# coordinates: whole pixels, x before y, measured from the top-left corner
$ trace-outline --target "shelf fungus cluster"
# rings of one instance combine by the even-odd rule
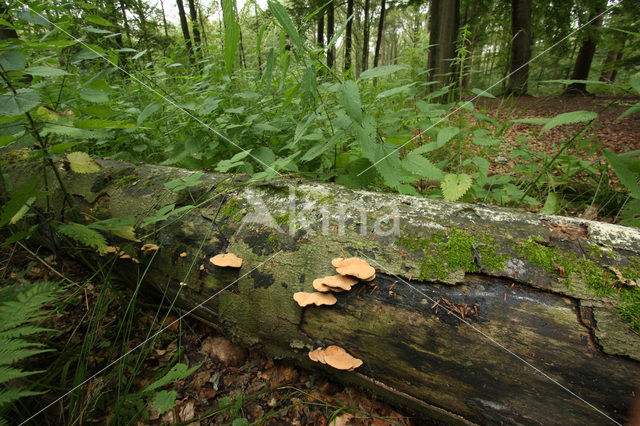
[[[243,259],[239,258],[239,257],[232,253],[227,253],[225,254],[219,254],[214,256],[210,258],[210,261],[213,265],[221,267],[241,268]]]
[[[362,259],[355,258],[336,258],[332,260],[332,264],[336,269],[337,274],[316,279],[313,282],[313,286],[316,291],[311,293],[305,292],[296,292],[292,298],[302,307],[309,305],[334,305],[338,299],[331,293],[341,293],[349,290],[360,281],[371,282],[375,277],[375,269]],[[333,345],[326,348],[309,352],[309,358],[314,361],[329,365],[336,369],[352,371],[362,365],[362,361],[353,357],[339,346]]]

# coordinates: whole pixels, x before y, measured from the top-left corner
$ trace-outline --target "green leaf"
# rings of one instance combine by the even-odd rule
[[[409,172],[422,178],[431,179],[440,181],[443,177],[443,172],[426,158],[411,151],[401,165]]]
[[[174,366],[162,377],[144,388],[141,392],[148,392],[162,387],[170,383],[183,379],[187,377],[200,368],[200,364],[194,366],[189,368],[184,363],[179,363]]]
[[[574,111],[571,112],[560,114],[552,118],[545,124],[541,130],[541,134],[557,126],[576,123],[589,121],[593,120],[598,117],[598,114],[592,111]]]
[[[207,115],[211,113],[217,109],[221,101],[220,99],[212,96],[208,96],[210,97],[205,98],[203,102],[196,108],[197,112],[203,115]]]
[[[138,127],[143,123],[152,115],[160,109],[162,105],[159,103],[154,101],[145,107],[144,109],[139,115],[137,119],[137,123],[136,123]]]
[[[640,199],[640,187],[638,183],[638,176],[631,171],[620,157],[608,149],[604,149],[604,155],[622,184],[626,189],[630,191],[631,196],[636,199]]]
[[[106,232],[109,232],[122,238],[132,241],[139,241],[136,236],[134,228],[135,218],[132,216],[122,216],[95,222],[88,225],[90,228]]]
[[[67,75],[71,74],[61,69],[56,68],[47,66],[33,66],[26,69],[25,73],[38,76],[51,77],[55,77]]]
[[[16,71],[24,69],[26,65],[26,60],[23,54],[18,50],[10,50],[0,55],[0,64],[5,71]]]
[[[218,162],[215,169],[216,171],[224,173],[228,171],[233,168],[237,167],[244,164],[244,158],[250,154],[251,150],[243,151],[238,153],[228,160],[222,160]]]
[[[461,131],[458,127],[449,126],[451,127],[446,127],[442,129],[438,132],[437,140],[437,144],[441,146],[442,146],[452,139],[454,137]]]
[[[57,231],[87,246],[92,247],[102,253],[106,252],[107,248],[107,243],[103,235],[97,231],[89,228],[90,227],[80,224],[71,222],[69,223],[61,224],[57,227]]]
[[[359,124],[363,121],[363,115],[358,87],[354,81],[346,80],[339,88],[337,95],[338,101],[345,110],[348,116],[355,122]]]
[[[451,201],[455,201],[462,197],[469,189],[473,182],[472,177],[464,173],[459,175],[453,174],[447,174],[441,182],[440,185],[445,199]]]
[[[490,165],[489,161],[482,157],[477,156],[472,158],[472,162],[475,163],[478,168],[481,175],[484,176],[488,176]]]
[[[406,93],[410,93],[416,90],[411,88],[417,83],[413,82],[415,83],[409,83],[409,84],[393,88],[386,90],[380,93],[375,97],[378,99],[393,96],[399,94]]]
[[[618,120],[622,119],[630,115],[640,112],[640,102],[638,102],[630,107],[621,114],[617,119]]]
[[[21,88],[16,90],[16,94],[10,92],[0,95],[0,116],[16,116],[27,112],[38,106],[41,100],[39,92],[29,88]]]
[[[0,209],[0,227],[7,225],[20,211],[29,201],[34,195],[40,195],[41,193],[35,190],[39,183],[38,179],[34,177],[26,184],[20,188],[12,192],[8,201],[4,203]]]
[[[558,210],[558,203],[559,199],[557,194],[553,192],[549,192],[545,201],[545,203],[541,211],[544,214],[555,214]]]
[[[284,6],[282,6],[279,2],[270,0],[268,3],[268,7],[278,22],[289,36],[290,40],[293,45],[298,51],[302,51],[303,47],[304,39],[300,36]]]
[[[132,128],[136,126],[134,124],[124,123],[120,121],[115,121],[100,119],[88,119],[76,121],[74,124],[75,127],[83,129],[119,129]]]
[[[160,416],[175,406],[175,401],[178,394],[176,390],[161,390],[155,394],[152,406],[152,410],[159,411]]]
[[[73,152],[66,155],[68,161],[69,161],[71,169],[76,173],[84,174],[95,173],[101,170],[102,168],[99,164],[94,161],[87,153],[83,152]]]
[[[222,5],[224,29],[224,60],[226,72],[230,77],[233,71],[234,64],[239,42],[240,28],[236,18],[235,9],[235,0],[222,0]]]
[[[475,136],[472,138],[472,142],[477,145],[482,146],[492,146],[500,144],[502,142],[500,139],[492,138],[488,138]]]
[[[84,16],[85,20],[94,24],[102,26],[106,26],[108,27],[113,26],[113,24],[107,20],[99,16],[91,14],[88,14]]]
[[[636,91],[636,93],[640,94],[640,77],[633,77],[635,78],[631,78],[629,81],[630,86]]]
[[[203,182],[199,179],[203,176],[203,172],[197,171],[186,177],[182,178],[175,179],[165,183],[164,186],[166,188],[178,192],[184,189],[194,186],[200,185]]]
[[[531,124],[538,125],[544,125],[548,123],[551,119],[550,118],[540,117],[533,117],[531,118],[527,118],[517,119],[511,120],[512,122],[517,123]]]
[[[471,92],[481,97],[484,97],[491,98],[495,99],[495,96],[488,92],[480,89],[474,88],[470,90],[472,91]]]
[[[232,426],[248,426],[249,424],[248,420],[244,418],[235,418],[232,422]]]
[[[85,100],[90,102],[99,103],[105,103],[109,101],[108,95],[105,91],[90,87],[82,89],[78,92],[80,97]]]
[[[640,199],[633,199],[628,201],[623,209],[620,214],[621,222],[624,225],[629,226],[640,227]]]
[[[359,79],[361,80],[384,77],[388,75],[392,74],[401,70],[407,69],[407,65],[388,65],[384,66],[380,66],[366,70],[360,74]]]

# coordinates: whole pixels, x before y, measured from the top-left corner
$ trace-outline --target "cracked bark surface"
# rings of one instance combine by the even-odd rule
[[[178,306],[187,311],[207,300],[193,313],[245,346],[276,358],[289,359],[311,369],[318,369],[340,381],[361,386],[425,418],[446,423],[600,423],[607,418],[557,384],[550,377],[620,423],[626,420],[640,368],[640,336],[621,315],[621,298],[597,287],[598,279],[611,280],[610,264],[634,280],[640,264],[640,232],[635,229],[577,219],[540,215],[508,209],[357,190],[300,179],[281,179],[265,184],[244,185],[243,178],[211,173],[202,175],[201,184],[175,192],[164,187],[165,182],[190,176],[192,171],[158,166],[99,161],[103,168],[99,173],[80,175],[58,165],[84,216],[104,219],[132,214],[140,221],[167,204],[198,206],[183,217],[158,222],[154,228],[135,229],[139,242],[127,241],[108,234],[110,242],[140,260],[140,264],[118,259],[117,271],[132,282],[150,264],[145,284],[178,299]],[[344,255],[366,258],[378,273],[371,286],[360,282],[350,292],[337,294],[337,305],[300,308],[291,298],[296,291],[313,291],[312,280],[335,272],[330,259]],[[307,354],[311,349],[337,344],[365,363],[354,372],[341,372],[308,360]],[[227,249],[245,260],[240,270],[220,269],[208,263],[208,258]],[[478,307],[462,321],[443,309],[445,299],[455,306]],[[15,164],[8,169],[16,185],[29,174]],[[155,256],[138,251],[145,242],[161,246]],[[63,197],[53,194],[54,209],[63,217]],[[548,378],[533,370],[522,359],[544,372]],[[265,208],[273,220],[259,213]],[[390,226],[395,216],[398,228]]]

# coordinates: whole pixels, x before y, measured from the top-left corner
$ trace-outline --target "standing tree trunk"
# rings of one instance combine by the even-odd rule
[[[600,0],[596,7],[592,10],[589,16],[589,21],[593,21],[586,28],[587,34],[586,38],[583,42],[578,53],[571,78],[573,80],[587,80],[599,36],[599,30],[602,24],[603,17],[602,13],[606,6],[606,2]],[[586,87],[586,83],[578,82],[570,84],[567,88],[565,93],[572,95],[583,95],[588,94]]]
[[[446,1],[437,1],[432,3],[432,7],[435,5],[431,21],[432,26],[437,26],[437,40],[433,57],[435,61],[434,68],[434,79],[438,80],[443,86],[455,81],[455,67],[454,60],[456,56],[456,49],[455,45],[457,40],[459,21],[459,0],[448,0]],[[434,44],[431,40],[429,44]]]
[[[512,37],[510,63],[510,73],[507,93],[512,93],[515,95],[526,95],[528,88],[528,74],[529,68],[528,63],[531,57],[531,9],[530,0],[512,0]]]
[[[601,73],[599,81],[602,81],[611,83],[615,80],[616,70],[614,67],[615,63],[621,59],[622,55],[622,51],[610,50],[607,55],[603,64]]]
[[[351,67],[351,60],[352,38],[353,20],[354,4],[354,0],[347,0],[347,17],[348,21],[346,29],[345,42],[344,70],[347,73]]]
[[[167,38],[169,37],[168,32],[168,26],[167,24],[165,10],[163,0],[160,0],[161,10],[162,14],[163,24],[165,35]]]
[[[335,25],[334,18],[334,4],[332,0],[327,6],[327,42],[330,43],[334,36],[334,29]],[[335,47],[331,46],[327,52],[327,68],[333,68],[334,64],[335,54]]]
[[[374,68],[378,66],[382,41],[384,25],[385,11],[386,7],[385,0],[381,0],[381,8],[379,20],[378,25],[378,32],[376,41],[376,45],[374,55]]]
[[[183,35],[185,41],[185,45],[189,59],[190,63],[195,64],[195,59],[193,55],[192,43],[190,35],[183,2],[182,0],[176,0],[178,8],[181,27]]]
[[[200,30],[201,28],[203,38],[202,39],[203,45],[205,48],[208,44],[207,36],[206,35],[205,20],[203,19],[203,15],[202,8],[198,7],[198,16],[200,24]]]
[[[193,40],[194,48],[197,52],[201,46],[201,40],[199,26],[198,21],[197,10],[195,6],[195,0],[188,0],[189,9],[190,13],[190,18],[192,26]]]
[[[364,11],[363,33],[362,50],[362,60],[361,71],[366,71],[368,67],[369,49],[370,27],[370,0],[365,0]]]
[[[317,22],[317,26],[316,43],[318,47],[324,47],[324,10],[323,10],[318,13]]]
[[[438,18],[440,7],[440,0],[432,0],[429,11],[429,45],[428,70],[428,80],[431,81],[435,80],[439,42],[438,38],[440,29],[440,22]],[[433,86],[427,86],[428,89]]]

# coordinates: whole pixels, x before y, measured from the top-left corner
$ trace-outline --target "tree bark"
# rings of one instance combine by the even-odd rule
[[[603,17],[602,13],[605,8],[605,2],[600,1],[589,16],[589,21],[594,20],[586,27],[587,35],[580,48],[578,53],[571,78],[573,80],[588,80],[589,73],[599,37],[599,30],[602,24]],[[584,95],[588,94],[586,87],[586,83],[578,82],[569,84],[565,93],[571,95]]]
[[[327,6],[327,43],[330,43],[334,36],[335,27],[334,16],[334,3],[332,0]],[[332,45],[327,51],[327,68],[333,68],[334,64],[335,56],[335,46]]]
[[[349,71],[351,67],[352,36],[353,22],[354,16],[352,16],[354,12],[354,0],[347,0],[347,19],[349,19],[346,27],[345,42],[344,68],[345,73]]]
[[[295,178],[248,185],[239,177],[210,173],[201,176],[197,185],[173,192],[163,185],[169,181],[183,182],[195,172],[169,167],[98,161],[103,169],[93,174],[75,174],[60,161],[59,170],[83,217],[107,218],[133,215],[138,241],[125,240],[106,233],[109,243],[141,262],[119,258],[115,269],[133,282],[145,275],[145,285],[164,293],[183,309],[216,327],[239,343],[270,356],[292,360],[308,368],[319,370],[345,383],[367,388],[388,401],[439,424],[536,423],[567,419],[576,424],[597,424],[607,420],[593,406],[623,424],[634,397],[634,380],[640,372],[640,334],[630,328],[630,320],[640,309],[640,289],[622,284],[622,280],[639,280],[640,230],[604,223],[528,213],[516,210],[349,189],[336,185]],[[301,307],[292,300],[294,292],[313,291],[312,280],[335,273],[331,259],[351,255],[366,259],[376,270],[376,278],[337,295],[336,305]],[[309,350],[337,343],[364,363],[352,373],[309,361]],[[141,230],[139,225],[169,204],[196,206],[186,214],[169,217]],[[244,259],[241,270],[217,268],[208,262],[210,256],[229,251]],[[11,164],[8,171],[18,187],[29,180],[31,164]],[[64,196],[52,192],[53,210],[62,214]],[[143,243],[156,243],[160,249],[154,254],[140,252]],[[33,204],[36,210],[46,205],[42,196]],[[530,364],[551,376],[553,381],[530,368]]]
[[[428,81],[430,82],[435,80],[436,72],[438,61],[438,52],[439,40],[438,40],[440,29],[439,11],[440,9],[440,0],[432,0],[429,9],[429,44],[428,73]],[[426,86],[429,89],[433,86]]]
[[[197,11],[195,4],[195,0],[188,0],[189,9],[190,13],[190,18],[192,26],[193,40],[194,47],[197,52],[201,47],[201,39],[198,20]]]
[[[365,0],[364,9],[363,35],[362,46],[362,60],[361,71],[365,71],[368,69],[369,53],[370,26],[370,0]]]
[[[380,52],[382,41],[384,26],[385,11],[386,7],[385,0],[381,0],[381,7],[379,19],[378,24],[378,30],[375,49],[374,56],[374,65],[373,63],[374,68],[378,66],[380,56]]]
[[[161,9],[163,22],[163,26],[165,34],[165,37],[169,38],[168,31],[168,26],[167,24],[165,10],[163,0],[160,0]]]
[[[528,88],[528,74],[529,68],[528,63],[531,57],[531,9],[530,0],[512,0],[512,37],[510,61],[510,73],[507,92],[518,96],[527,94]]]
[[[317,22],[317,34],[316,32],[317,46],[320,47],[324,47],[324,11],[322,11],[318,13]]]
[[[456,49],[455,45],[457,40],[459,23],[459,0],[441,1],[438,9],[439,28],[438,41],[437,70],[436,79],[445,85],[455,81],[456,68],[454,62],[456,55]]]
[[[614,82],[616,74],[615,63],[621,59],[622,55],[622,51],[610,50],[607,55],[603,64],[601,73],[599,81],[602,81],[612,83]]]
[[[176,0],[177,6],[178,6],[179,16],[183,37],[185,41],[185,45],[189,60],[191,64],[195,64],[195,59],[193,55],[193,51],[191,37],[190,35],[183,2],[182,0]]]

